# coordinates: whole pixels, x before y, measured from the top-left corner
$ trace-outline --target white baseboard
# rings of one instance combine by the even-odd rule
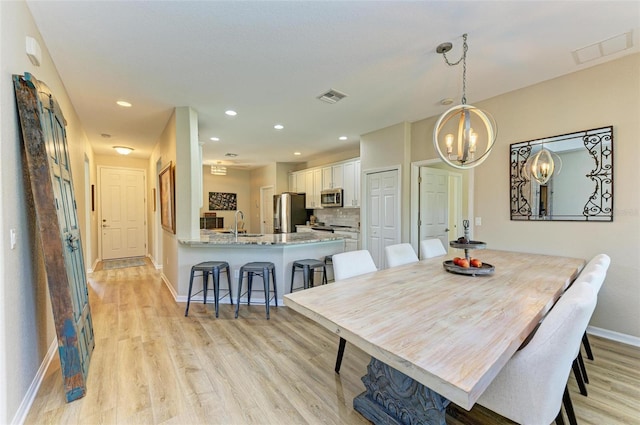
[[[49,347],[48,351],[24,397],[11,423],[12,424],[21,425],[25,422],[26,417],[30,410],[34,400],[42,383],[47,370],[58,349],[58,342],[55,338]]]
[[[96,268],[100,260],[98,259],[96,259],[93,264],[92,267],[88,268],[87,271],[88,274],[93,273],[93,272]]]
[[[153,265],[156,270],[162,270],[163,268],[162,264],[158,264],[155,260],[151,254],[147,254],[148,259],[149,258]]]
[[[633,346],[640,347],[640,338],[633,336],[617,332],[595,327],[589,326],[587,329],[587,333],[596,336]]]

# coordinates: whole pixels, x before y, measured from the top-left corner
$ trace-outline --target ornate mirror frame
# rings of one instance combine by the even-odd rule
[[[613,221],[613,126],[575,132],[546,138],[510,144],[510,210],[511,220],[526,221],[588,221],[609,222]],[[572,153],[585,157],[581,161],[580,167],[582,171],[574,169],[570,161],[566,161],[560,172],[543,185],[526,177],[522,171],[528,158],[544,147],[561,157]],[[569,197],[580,197],[572,200],[576,209],[567,210],[564,205]],[[572,190],[562,191],[563,184]],[[553,204],[558,204],[558,211],[554,212]],[[577,186],[582,186],[585,191],[576,190]],[[573,184],[567,183],[572,178]],[[563,193],[565,198],[559,198]],[[554,202],[554,195],[558,197]]]

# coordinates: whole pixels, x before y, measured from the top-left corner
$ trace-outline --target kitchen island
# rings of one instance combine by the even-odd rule
[[[191,266],[204,261],[227,261],[231,269],[231,280],[234,303],[237,295],[238,274],[240,267],[246,263],[257,261],[274,263],[276,272],[276,284],[279,305],[283,305],[283,297],[290,289],[292,262],[308,258],[323,260],[325,256],[345,252],[345,237],[329,233],[321,233],[245,234],[233,235],[202,229],[199,239],[180,240],[178,245],[179,271],[179,294],[174,294],[177,301],[185,303]],[[256,291],[263,286],[259,284],[254,286],[255,293],[251,297],[257,304],[264,301],[263,293]],[[302,287],[302,273],[295,273],[294,288]],[[221,275],[221,293],[226,292],[227,284],[226,276]],[[194,282],[195,288],[200,288],[201,282]],[[195,297],[192,301],[202,301]],[[228,302],[228,297],[221,301]]]

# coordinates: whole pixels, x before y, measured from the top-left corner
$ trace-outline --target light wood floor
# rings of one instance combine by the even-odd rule
[[[271,320],[265,320],[264,306],[241,306],[239,319],[233,319],[233,306],[222,304],[218,320],[212,315],[213,305],[192,304],[189,317],[184,317],[185,304],[176,304],[155,270],[150,266],[93,272],[89,280],[96,346],[92,357],[85,398],[70,403],[65,403],[58,358],[51,363],[26,421],[29,424],[369,424],[352,407],[353,398],[365,390],[360,378],[364,375],[370,357],[352,345],[347,344],[340,376],[333,371],[338,340],[336,336],[287,308],[271,308]],[[580,425],[640,424],[640,349],[592,337],[596,360],[587,364],[591,381],[589,398],[578,394],[574,379],[570,376],[570,389]],[[448,410],[447,424],[507,424],[511,422],[477,407],[469,412],[452,405]]]

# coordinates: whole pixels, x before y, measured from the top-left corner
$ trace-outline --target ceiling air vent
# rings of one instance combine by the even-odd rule
[[[320,100],[327,103],[333,104],[348,96],[345,94],[340,92],[333,89],[330,89],[330,90],[323,94],[317,97]]]

